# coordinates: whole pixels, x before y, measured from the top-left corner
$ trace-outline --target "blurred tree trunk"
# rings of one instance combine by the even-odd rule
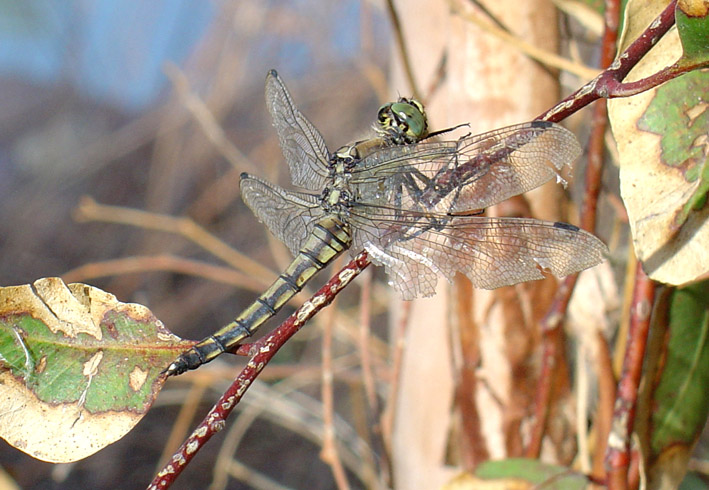
[[[484,459],[521,456],[537,382],[540,336],[537,323],[547,309],[556,286],[552,279],[491,291],[473,290],[466,278],[459,278],[452,287],[441,279],[436,297],[413,302],[406,340],[405,356],[399,388],[392,445],[395,483],[398,489],[437,488],[463,469],[472,469]],[[451,6],[490,21],[471,1],[450,1],[400,0],[396,4],[415,79],[433,130],[468,122],[473,134],[533,118],[559,100],[556,73],[525,57],[518,50],[500,41],[452,11]],[[483,1],[484,6],[513,34],[531,44],[555,53],[557,49],[557,14],[549,0],[522,1]],[[488,210],[491,215],[531,214],[538,218],[559,219],[561,187],[552,182],[530,194]],[[567,460],[573,448],[568,447],[571,423],[566,416],[555,416],[553,408],[550,423],[553,459]],[[406,96],[407,81],[401,63],[395,67],[392,86]],[[555,404],[569,394],[564,375],[555,381]]]

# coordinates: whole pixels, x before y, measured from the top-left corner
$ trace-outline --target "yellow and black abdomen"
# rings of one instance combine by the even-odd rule
[[[212,360],[222,353],[235,347],[239,342],[253,334],[255,330],[272,317],[295,295],[300,291],[310,279],[350,246],[351,242],[349,227],[333,215],[328,215],[316,223],[311,233],[290,265],[274,282],[267,290],[231,322],[215,333],[200,342],[178,357],[165,372],[169,375],[176,375],[199,366]]]

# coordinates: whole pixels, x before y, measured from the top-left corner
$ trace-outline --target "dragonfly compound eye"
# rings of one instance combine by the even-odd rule
[[[378,111],[377,120],[380,126],[385,127],[390,124],[391,116],[391,108],[394,103],[388,103],[381,106]]]
[[[417,100],[402,98],[397,102],[392,105],[391,110],[397,122],[397,126],[404,135],[407,142],[411,143],[423,139],[428,134],[427,121],[423,107]]]

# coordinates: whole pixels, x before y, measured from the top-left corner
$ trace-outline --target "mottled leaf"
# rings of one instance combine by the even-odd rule
[[[692,186],[690,195],[681,194],[680,198],[685,200],[683,206],[678,209],[670,233],[678,233],[695,211],[701,211],[704,207],[709,187],[709,165],[706,152],[709,145],[709,111],[707,107],[709,100],[709,74],[693,72],[663,85],[657,89],[655,98],[638,121],[638,129],[660,136],[661,164],[679,170],[688,184]]]
[[[140,305],[121,303],[113,295],[84,284],[64,284],[59,278],[46,278],[27,285],[0,288],[0,436],[14,446],[38,459],[53,462],[72,462],[88,456],[124,436],[148,411],[164,382],[161,372],[179,353],[191,345],[170,333],[148,309]]]
[[[620,157],[621,195],[627,208],[636,254],[652,279],[675,285],[686,284],[709,272],[709,210],[705,197],[709,188],[709,172],[706,165],[709,152],[709,72],[695,71],[668,82],[654,89],[629,98],[613,99],[608,102],[610,118]],[[683,52],[677,31],[670,31],[631,72],[625,81],[633,81],[652,75],[681,58]],[[665,6],[666,2],[629,2],[623,34],[622,49],[636,38]]]

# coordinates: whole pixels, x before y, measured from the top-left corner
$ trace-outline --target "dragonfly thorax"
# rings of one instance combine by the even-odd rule
[[[357,147],[359,143],[355,143],[342,146],[337,150],[334,153],[331,158],[330,165],[331,171],[336,173],[339,171],[338,166],[349,167],[353,166],[355,162],[361,158]]]

